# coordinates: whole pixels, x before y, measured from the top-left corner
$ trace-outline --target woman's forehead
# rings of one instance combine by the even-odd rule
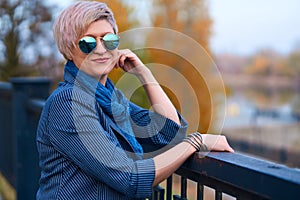
[[[88,27],[84,34],[85,35],[89,35],[100,36],[104,35],[108,33],[114,33],[113,27],[111,25],[107,20],[103,19],[104,20],[98,20],[94,22],[91,23]]]

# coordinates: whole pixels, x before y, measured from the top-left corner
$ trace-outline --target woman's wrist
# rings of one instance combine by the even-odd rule
[[[145,66],[143,66],[141,70],[140,69],[138,74],[136,74],[136,75],[143,85],[144,84],[150,84],[157,83],[157,82],[154,77],[151,71]]]
[[[206,151],[210,150],[208,148],[203,141],[203,137],[202,136],[199,132],[195,132],[195,133],[190,134],[184,139],[182,140],[187,143],[188,143],[196,149],[196,151]]]

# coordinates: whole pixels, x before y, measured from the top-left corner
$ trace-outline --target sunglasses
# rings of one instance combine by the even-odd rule
[[[97,41],[95,37],[89,36],[84,36],[86,37],[81,38],[78,43],[79,48],[83,53],[88,54],[90,53],[95,49],[97,45]],[[109,33],[101,37],[100,38],[100,39],[102,43],[107,50],[113,50],[117,48],[119,44],[119,36],[115,34]]]

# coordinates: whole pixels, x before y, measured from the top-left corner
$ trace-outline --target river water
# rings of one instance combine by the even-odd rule
[[[226,109],[227,112],[224,125],[224,128],[233,127],[247,126],[262,125],[268,125],[289,124],[294,123],[300,120],[300,91],[290,90],[266,90],[251,88],[250,89],[238,90],[233,91],[227,98]]]
[[[226,114],[223,131],[228,138],[237,141],[241,141],[250,145],[245,149],[240,150],[251,154],[253,153],[257,156],[281,163],[293,166],[300,167],[300,91],[289,89],[283,89],[277,90],[273,89],[251,88],[235,89],[231,91],[227,98],[226,109]]]

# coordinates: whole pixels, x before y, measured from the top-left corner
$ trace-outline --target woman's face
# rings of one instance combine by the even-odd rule
[[[97,79],[106,79],[107,76],[115,66],[117,62],[118,55],[118,51],[119,50],[115,49],[111,51],[106,49],[100,39],[103,36],[108,33],[114,33],[113,29],[109,22],[105,20],[99,20],[94,22],[89,26],[87,30],[76,42],[77,46],[73,51],[73,57],[72,59],[76,66],[87,74]],[[95,49],[90,53],[86,54],[81,51],[78,46],[79,39],[85,36],[91,36],[97,39],[97,45]]]

